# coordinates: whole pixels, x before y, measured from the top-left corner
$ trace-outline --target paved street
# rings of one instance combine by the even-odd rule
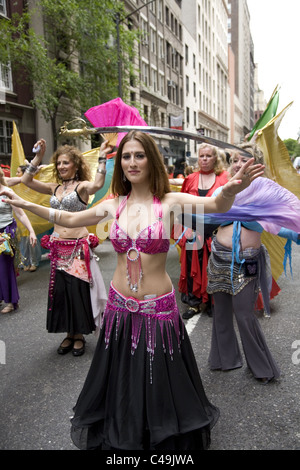
[[[0,315],[0,363],[0,380],[0,450],[75,450],[69,436],[70,420],[73,406],[81,389],[92,358],[96,342],[95,336],[88,337],[85,356],[75,358],[70,354],[59,356],[56,350],[64,334],[47,334],[45,327],[46,309],[49,273],[49,262],[44,259],[36,273],[22,273],[18,279],[20,294],[20,309],[14,314]],[[300,450],[300,363],[300,342],[299,313],[300,248],[293,244],[293,277],[282,275],[278,282],[283,291],[272,302],[272,319],[259,318],[269,346],[282,371],[282,377],[278,382],[264,386],[254,381],[245,364],[241,369],[229,372],[213,372],[208,369],[207,360],[209,351],[212,319],[204,315],[190,320],[187,324],[206,392],[211,401],[220,408],[220,418],[212,433],[212,450]],[[115,265],[115,257],[109,242],[103,242],[100,253],[100,264],[107,288]],[[176,288],[178,283],[179,269],[178,253],[174,247],[168,255],[168,270]],[[299,341],[298,352],[291,347],[295,341]],[[179,302],[182,313],[185,307]],[[5,362],[3,354],[4,347],[6,351]]]

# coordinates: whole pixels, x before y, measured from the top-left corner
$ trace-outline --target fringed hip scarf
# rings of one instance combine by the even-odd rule
[[[270,311],[269,301],[271,286],[271,271],[268,253],[263,244],[259,249],[247,248],[240,252],[241,261],[237,263],[233,257],[232,250],[227,248],[222,245],[214,238],[211,247],[211,253],[208,264],[208,283],[207,292],[212,294],[216,292],[224,292],[233,295],[239,294],[249,282],[255,280],[256,284],[256,293],[260,289],[262,293],[265,308],[268,314]]]
[[[150,381],[152,384],[152,366],[156,345],[157,324],[159,324],[164,353],[168,349],[171,359],[173,359],[173,346],[172,330],[174,330],[176,337],[178,350],[180,351],[180,344],[183,337],[183,330],[180,326],[181,320],[177,306],[174,288],[168,294],[147,300],[139,300],[132,297],[126,297],[117,291],[111,283],[105,311],[103,315],[101,329],[105,323],[105,343],[107,349],[111,340],[112,330],[115,320],[116,322],[116,340],[120,323],[122,316],[124,321],[124,328],[129,315],[131,318],[131,352],[133,356],[139,344],[142,326],[145,325],[145,337],[147,350],[150,358]],[[166,332],[167,344],[165,344],[164,333],[164,328]]]
[[[91,254],[90,249],[95,248],[99,242],[98,238],[94,234],[89,234],[88,238],[70,239],[62,239],[56,238],[46,235],[41,239],[41,245],[42,247],[50,250],[49,257],[51,261],[51,265],[49,291],[49,295],[52,300],[53,296],[53,292],[55,281],[55,273],[57,269],[63,270],[72,275],[84,281],[89,282],[92,286],[92,278],[90,266],[90,260]]]

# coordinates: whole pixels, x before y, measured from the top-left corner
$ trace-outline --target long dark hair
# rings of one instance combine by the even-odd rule
[[[128,194],[131,190],[131,183],[126,179],[124,182],[124,175],[121,164],[123,148],[126,143],[132,140],[138,141],[143,147],[148,160],[149,170],[149,183],[151,192],[161,200],[165,194],[171,191],[169,181],[162,156],[153,138],[149,134],[139,131],[132,130],[122,140],[118,148],[115,160],[114,172],[112,179],[112,193],[116,196],[123,196]]]

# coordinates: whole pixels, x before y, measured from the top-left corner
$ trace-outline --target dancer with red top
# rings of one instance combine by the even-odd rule
[[[180,264],[181,262],[181,271],[178,289],[181,293],[181,301],[188,305],[188,310],[182,314],[184,319],[188,319],[199,313],[203,310],[210,315],[211,309],[211,297],[206,293],[207,281],[207,265],[210,252],[211,234],[218,225],[205,224],[203,238],[189,227],[179,242],[181,249]],[[229,174],[225,171],[223,161],[219,155],[216,147],[204,143],[199,146],[198,161],[199,170],[194,172],[186,177],[182,186],[181,192],[204,197],[210,197],[217,188],[227,183]]]

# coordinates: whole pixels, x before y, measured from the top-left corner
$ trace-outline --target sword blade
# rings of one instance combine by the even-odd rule
[[[205,143],[224,149],[231,149],[238,150],[240,154],[246,155],[248,157],[252,157],[252,155],[238,147],[229,143],[208,137],[199,135],[199,134],[176,129],[167,128],[151,126],[108,126],[104,127],[100,127],[89,129],[89,131],[93,131],[93,133],[112,133],[117,132],[121,133],[125,132],[129,132],[133,130],[139,131],[152,134],[167,135],[179,138],[183,138],[196,141],[196,142]]]

